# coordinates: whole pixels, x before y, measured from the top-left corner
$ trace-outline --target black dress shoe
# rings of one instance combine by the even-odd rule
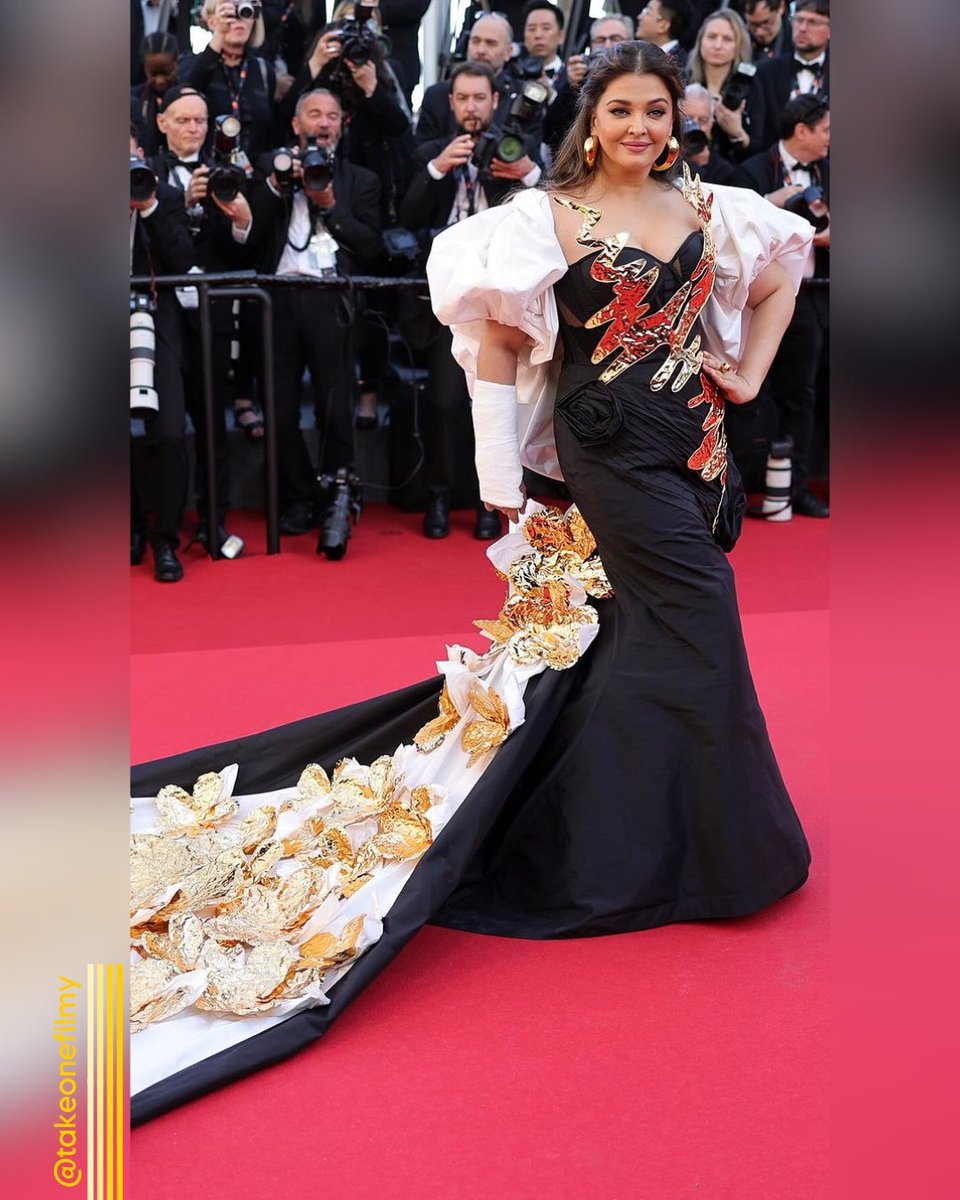
[[[830,514],[829,506],[808,490],[803,490],[792,497],[791,502],[793,512],[798,515],[817,518],[827,518]]]
[[[173,582],[180,581],[183,577],[183,568],[173,547],[167,543],[154,548],[154,578],[160,582]]]
[[[131,529],[130,562],[132,566],[140,565],[144,559],[147,541],[147,534],[142,530]]]
[[[317,526],[318,520],[316,508],[304,501],[297,501],[287,508],[280,517],[279,526],[281,534],[297,535],[306,533]]]
[[[423,532],[425,537],[432,539],[440,539],[448,536],[450,529],[450,509],[448,497],[444,494],[430,494],[423,522]]]
[[[495,540],[501,536],[501,527],[500,516],[497,511],[488,511],[484,508],[477,510],[477,517],[473,536],[480,541]]]

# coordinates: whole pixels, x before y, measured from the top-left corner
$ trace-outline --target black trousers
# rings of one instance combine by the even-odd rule
[[[451,355],[452,335],[448,327],[440,326],[428,352],[429,381],[424,432],[425,466],[425,480],[431,491],[455,492],[463,504],[479,505],[479,488],[474,460],[475,446],[470,407],[470,399],[463,370]]]
[[[792,489],[795,494],[805,488],[808,480],[810,452],[813,437],[817,395],[816,382],[829,321],[828,290],[817,288],[800,288],[793,316],[779,348],[769,375],[771,390],[779,415],[779,433],[793,439]]]
[[[185,395],[182,369],[183,337],[182,318],[173,296],[161,298],[160,307],[154,318],[156,339],[154,385],[158,394],[159,412],[143,421],[145,429],[143,465],[147,479],[132,469],[131,482],[131,520],[134,530],[148,531],[152,546],[168,544],[176,548],[179,544],[177,531],[185,502],[187,486],[186,421]],[[147,514],[153,512],[153,523],[148,522]]]
[[[304,289],[278,289],[274,294],[274,362],[279,461],[279,485],[281,509],[299,501],[314,504],[317,499],[316,474],[334,472],[341,466],[353,466],[354,454],[352,399],[354,390],[354,365],[347,308],[343,297],[334,293]],[[319,443],[317,470],[312,466],[300,426],[300,403],[301,383],[305,367],[310,373]]]
[[[228,301],[220,300],[211,303],[213,332],[212,347],[214,391],[214,421],[213,430],[218,519],[222,523],[228,506],[230,485],[230,470],[225,413],[225,405],[228,398],[231,366],[230,349],[232,322]],[[184,351],[184,385],[186,406],[195,430],[195,484],[198,512],[201,520],[206,521],[207,501],[207,428],[204,395],[201,342],[198,323],[194,322],[190,313],[187,318]]]

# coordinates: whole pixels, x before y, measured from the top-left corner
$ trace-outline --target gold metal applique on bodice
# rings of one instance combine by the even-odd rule
[[[725,484],[727,460],[726,438],[723,426],[724,402],[712,380],[702,374],[703,351],[699,332],[690,340],[690,334],[713,289],[716,272],[716,249],[711,229],[712,197],[704,196],[699,177],[692,179],[685,163],[682,194],[697,212],[703,237],[703,251],[691,275],[660,309],[653,310],[645,300],[659,279],[660,267],[649,253],[636,246],[641,256],[623,264],[617,261],[627,244],[627,232],[605,237],[595,237],[593,231],[603,216],[601,210],[554,195],[557,204],[581,214],[583,219],[575,240],[587,249],[599,251],[590,268],[591,278],[613,286],[613,298],[583,323],[587,329],[606,327],[593,352],[592,362],[598,365],[615,355],[598,378],[608,384],[662,346],[669,352],[648,385],[657,392],[670,383],[671,392],[679,392],[695,374],[700,376],[702,391],[687,403],[690,408],[709,405],[702,427],[706,437],[686,463],[708,481],[718,479]]]

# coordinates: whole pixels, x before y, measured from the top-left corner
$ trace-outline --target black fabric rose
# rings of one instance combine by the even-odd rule
[[[604,383],[594,380],[575,388],[556,401],[556,410],[582,445],[588,446],[602,443],[611,439],[618,433],[623,424],[623,414],[619,403]]]

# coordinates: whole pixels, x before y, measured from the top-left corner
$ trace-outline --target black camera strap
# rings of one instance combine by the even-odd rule
[[[297,253],[305,252],[317,230],[317,223],[322,215],[321,210],[306,196],[309,221],[309,229],[306,241],[300,246],[290,238],[290,220],[288,223],[286,244]],[[292,222],[293,202],[291,199],[290,208],[290,217]]]

